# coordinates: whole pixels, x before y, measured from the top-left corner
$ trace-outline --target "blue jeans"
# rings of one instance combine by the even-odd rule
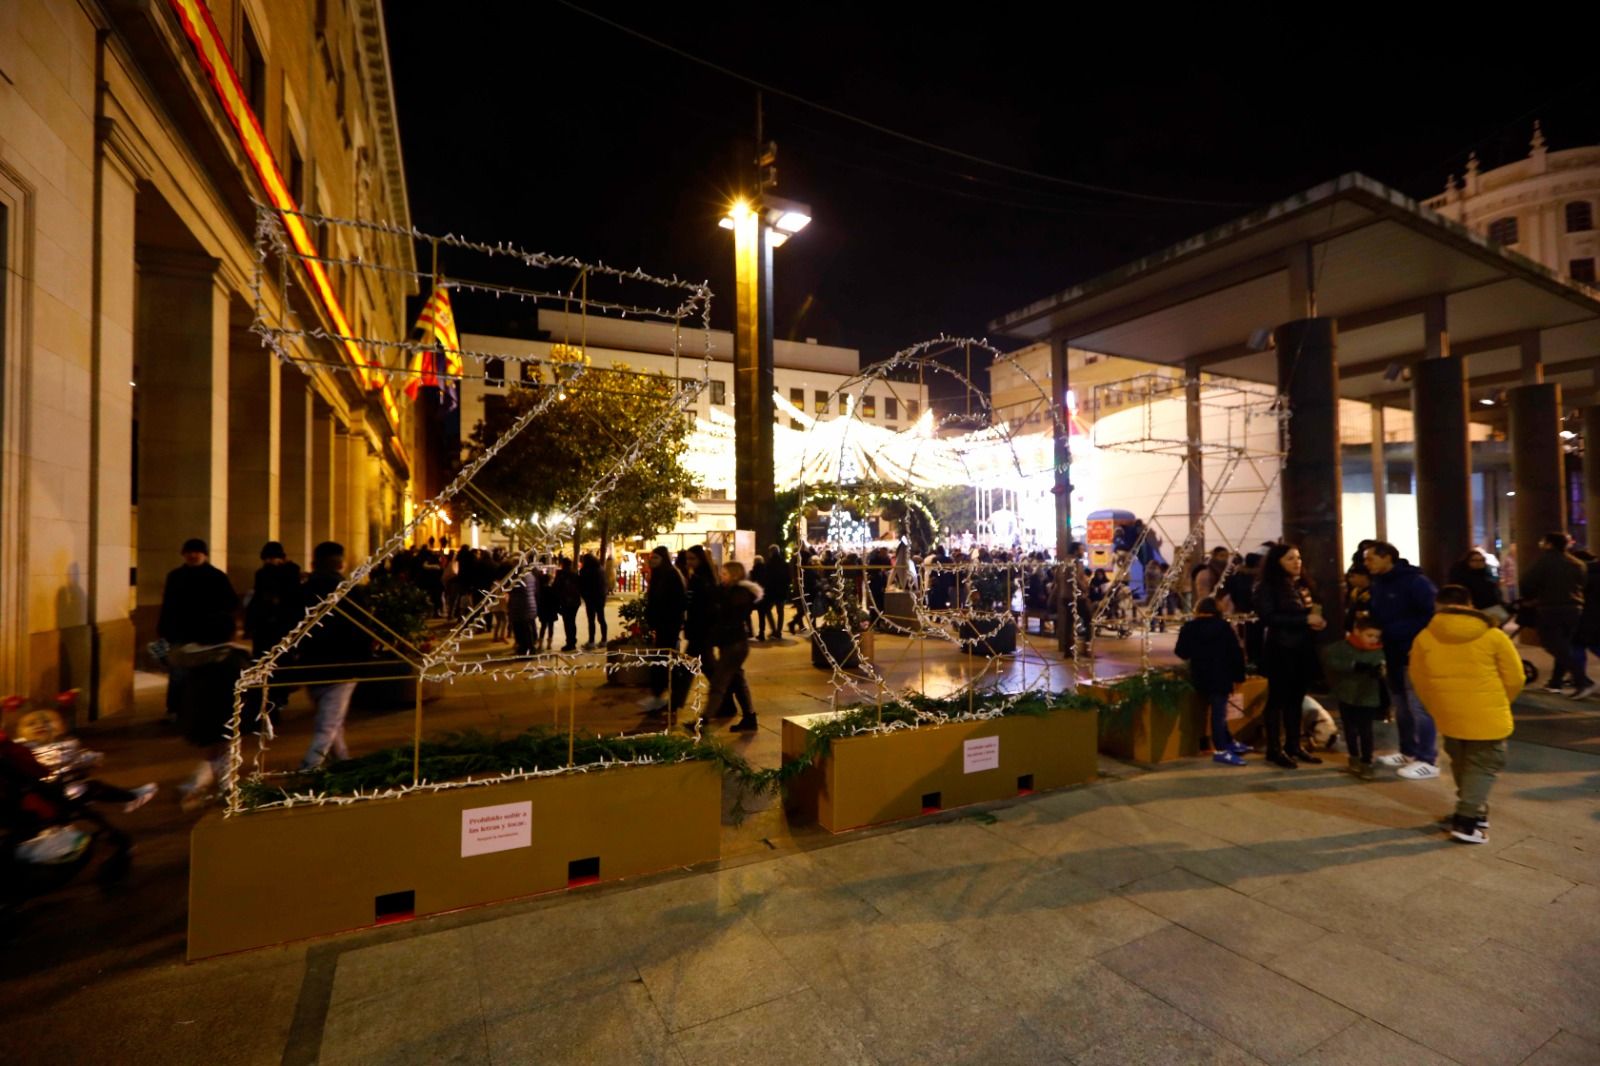
[[[1206,698],[1210,708],[1210,731],[1211,747],[1214,752],[1226,752],[1232,741],[1231,735],[1227,726],[1227,714],[1232,691],[1209,693]]]
[[[1437,728],[1432,718],[1417,696],[1407,669],[1401,689],[1391,688],[1401,754],[1436,766],[1438,759]]]
[[[334,684],[309,686],[308,691],[316,706],[314,734],[301,767],[304,771],[319,768],[330,754],[338,761],[348,758],[344,727],[351,700],[356,687],[356,682],[343,682]]]

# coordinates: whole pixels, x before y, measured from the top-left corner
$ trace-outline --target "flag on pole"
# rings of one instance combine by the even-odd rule
[[[416,400],[420,387],[437,387],[447,394],[452,405],[455,401],[455,384],[463,374],[459,341],[446,282],[441,278],[420,314],[415,327],[422,335],[424,347],[414,353],[405,392],[412,401]],[[441,351],[443,356],[442,374],[438,360]]]

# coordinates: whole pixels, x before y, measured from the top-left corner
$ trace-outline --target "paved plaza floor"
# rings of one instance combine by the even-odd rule
[[[32,904],[0,956],[6,1023],[0,1027],[0,1061],[23,1063],[1078,1063],[1600,1063],[1600,707],[1534,694],[1517,707],[1525,732],[1494,795],[1489,845],[1453,845],[1433,824],[1452,805],[1449,781],[1360,783],[1329,764],[1284,773],[1255,761],[1241,770],[1194,759],[1152,771],[1103,759],[1098,783],[837,837],[815,829],[786,831],[776,810],[728,830],[721,863],[193,964],[182,962],[187,830],[194,820],[165,799],[124,820],[140,841],[135,876],[114,894],[79,885]],[[829,688],[798,642],[751,653],[763,731],[745,742],[756,762],[776,752],[778,716],[816,708]],[[129,722],[90,731],[122,781],[181,778],[190,752],[158,723]],[[429,723],[444,728],[500,714],[508,727],[548,713],[553,694],[460,690],[429,706]],[[594,727],[614,728],[639,717],[632,690],[612,692],[583,689]],[[352,719],[356,750],[408,735],[409,712]],[[304,742],[303,710],[292,711],[280,749],[289,760]],[[952,655],[933,674],[958,684],[962,664]]]

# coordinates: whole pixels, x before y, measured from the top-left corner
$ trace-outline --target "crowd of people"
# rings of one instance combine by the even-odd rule
[[[1476,547],[1449,569],[1447,584],[1439,588],[1389,542],[1362,541],[1345,576],[1345,614],[1332,621],[1295,545],[1276,542],[1258,558],[1243,560],[1220,548],[1190,575],[1195,615],[1180,629],[1176,652],[1190,664],[1191,682],[1210,707],[1210,734],[1216,763],[1239,766],[1251,750],[1228,732],[1228,701],[1252,662],[1268,680],[1262,727],[1266,761],[1285,770],[1323,762],[1302,740],[1302,722],[1308,694],[1320,677],[1339,710],[1350,771],[1365,781],[1376,778],[1378,768],[1392,768],[1402,780],[1437,779],[1441,737],[1457,790],[1457,806],[1445,827],[1458,842],[1481,843],[1487,839],[1488,795],[1504,763],[1513,723],[1510,707],[1526,683],[1524,665],[1504,627],[1510,622],[1535,627],[1554,664],[1545,691],[1583,700],[1596,691],[1587,674],[1587,654],[1600,654],[1600,560],[1572,546],[1566,534],[1554,531],[1541,539],[1539,558],[1522,574],[1519,599],[1507,601],[1487,551]],[[1398,750],[1378,756],[1374,751],[1374,723],[1393,715]],[[1247,607],[1235,602],[1236,576],[1253,571]],[[1248,612],[1254,617],[1239,630],[1228,617]]]

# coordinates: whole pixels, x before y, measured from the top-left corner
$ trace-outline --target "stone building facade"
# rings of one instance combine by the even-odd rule
[[[312,211],[409,223],[380,0],[61,0],[7,0],[0,4],[0,534],[0,691],[44,698],[78,687],[91,714],[113,714],[131,704],[134,670],[152,633],[165,577],[186,537],[202,537],[241,593],[248,589],[262,542],[276,538],[303,564],[317,541],[338,538],[357,559],[395,526],[405,509],[417,434],[408,405],[384,405],[337,367],[347,355],[331,346],[303,348],[304,365],[279,365],[252,332],[255,200],[264,199],[258,163],[235,124],[243,98],[292,197]],[[334,267],[333,288],[353,328],[363,336],[404,337],[408,277]],[[384,237],[323,248],[324,255],[408,263],[410,242]],[[284,298],[270,278],[260,297],[274,311]],[[326,322],[327,307],[312,306],[299,313]],[[215,82],[238,75],[231,94]]]

